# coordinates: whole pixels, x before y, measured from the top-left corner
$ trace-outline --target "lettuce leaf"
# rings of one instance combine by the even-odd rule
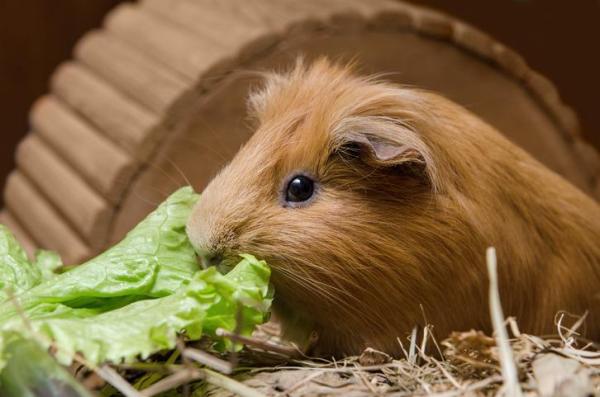
[[[54,278],[59,270],[63,265],[62,261],[59,255],[52,251],[42,250],[38,250],[36,253],[34,264],[35,267],[39,268],[41,275],[41,281],[50,280],[48,279]]]
[[[3,324],[2,329],[32,333],[46,348],[52,344],[57,347],[56,357],[62,364],[69,365],[75,353],[79,352],[91,363],[134,361],[137,357],[144,358],[160,350],[174,348],[178,333],[184,333],[188,339],[198,339],[203,335],[214,336],[217,327],[233,331],[237,326],[236,317],[239,304],[242,313],[241,326],[243,334],[249,335],[257,324],[264,322],[271,301],[269,287],[270,272],[265,262],[248,255],[228,275],[222,275],[214,268],[198,271],[189,282],[171,295],[159,298],[140,300],[113,310],[99,312],[85,308],[73,308],[60,304],[45,304],[42,310],[29,313],[26,324],[21,317],[14,317]]]
[[[190,339],[197,339],[204,335],[214,335],[217,327],[231,331],[238,329],[245,335],[249,335],[256,325],[266,321],[273,294],[269,284],[270,270],[266,263],[244,254],[240,263],[224,276],[214,268],[199,270],[194,250],[185,233],[185,225],[192,207],[199,197],[188,186],[174,193],[118,244],[92,260],[61,274],[52,273],[61,265],[58,257],[50,253],[38,254],[35,266],[30,263],[10,233],[5,229],[0,229],[0,236],[6,243],[0,257],[0,269],[12,269],[12,276],[1,275],[0,282],[17,292],[16,299],[22,310],[17,310],[14,301],[6,299],[0,304],[0,369],[3,363],[2,346],[3,336],[16,332],[35,339],[44,347],[54,346],[59,363],[70,364],[75,353],[81,354],[90,363],[130,361],[146,357],[160,350],[174,348],[177,336],[183,334]],[[217,345],[222,348],[234,348],[228,341],[220,340]]]
[[[113,308],[118,301],[126,303],[133,299],[164,296],[173,293],[184,281],[189,280],[198,269],[195,253],[185,233],[185,225],[191,209],[198,197],[189,186],[178,190],[137,226],[119,243],[102,254],[79,266],[56,277],[51,278],[19,295],[19,302],[26,309],[45,303],[63,303],[68,306],[80,307],[88,306]],[[15,315],[15,308],[11,302],[5,301],[0,307],[0,324],[5,318]],[[34,266],[22,260],[17,251],[12,255],[20,260],[14,268],[28,270]],[[22,276],[23,290],[34,284]],[[18,276],[8,281],[14,285],[18,285]],[[36,280],[41,280],[40,270],[36,269],[37,273]]]
[[[9,288],[14,295],[27,290],[40,283],[42,276],[39,268],[30,263],[25,252],[14,237],[5,226],[0,225],[0,301],[8,299]]]

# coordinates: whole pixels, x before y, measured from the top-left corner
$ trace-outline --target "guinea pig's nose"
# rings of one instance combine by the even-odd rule
[[[205,269],[217,265],[223,260],[223,256],[221,252],[207,249],[196,249],[197,253],[200,259],[201,266]]]

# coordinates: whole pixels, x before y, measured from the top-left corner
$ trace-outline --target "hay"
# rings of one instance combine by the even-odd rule
[[[128,397],[205,395],[219,397],[238,395],[252,397],[266,395],[289,396],[427,396],[515,396],[590,397],[600,395],[600,346],[581,337],[578,332],[585,320],[585,316],[575,318],[567,313],[559,313],[556,318],[557,334],[541,337],[521,333],[514,318],[503,318],[497,286],[495,252],[491,248],[487,253],[488,270],[490,275],[490,310],[495,333],[493,337],[474,331],[454,333],[440,343],[434,339],[430,327],[415,328],[407,341],[398,340],[406,357],[394,359],[385,353],[368,348],[361,355],[338,360],[305,357],[296,349],[279,341],[277,328],[270,324],[262,327],[253,338],[244,338],[224,332],[223,336],[246,343],[247,347],[240,353],[221,358],[206,352],[210,350],[204,341],[179,346],[178,350],[143,363],[105,367],[95,373],[78,374],[85,383],[99,385],[91,379],[100,375],[106,382],[100,396],[118,395],[117,390]],[[436,355],[429,354],[426,346],[435,346]]]

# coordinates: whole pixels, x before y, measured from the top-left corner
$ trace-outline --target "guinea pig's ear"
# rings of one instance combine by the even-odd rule
[[[439,189],[436,170],[433,157],[428,146],[414,129],[402,122],[390,117],[368,116],[357,116],[346,119],[334,129],[334,138],[337,148],[334,153],[347,160],[359,160],[369,167],[388,170],[393,173],[413,178],[432,187],[435,192]]]
[[[353,152],[353,156],[359,156],[368,164],[376,166],[397,166],[410,163],[416,166],[425,166],[426,163],[424,155],[417,147],[400,141],[387,139],[368,134],[355,133],[349,134],[348,139],[341,149],[348,153]]]
[[[432,158],[429,149],[418,133],[404,123],[391,117],[371,116],[356,116],[345,119],[334,131],[334,138],[338,148],[337,152],[343,155],[349,155],[361,158],[365,163],[379,167],[385,167],[407,165],[411,165],[413,169],[425,169],[433,166]]]

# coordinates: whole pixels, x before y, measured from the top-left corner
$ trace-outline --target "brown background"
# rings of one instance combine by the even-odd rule
[[[600,109],[598,97],[600,90],[600,0],[414,0],[410,1],[414,3],[438,8],[473,24],[521,53],[532,67],[549,77],[557,86],[566,103],[572,106],[579,114],[584,135],[600,149]],[[48,78],[53,69],[63,60],[67,59],[75,42],[83,33],[100,24],[104,14],[121,0],[0,0],[0,187],[4,184],[5,177],[13,167],[13,155],[16,144],[28,130],[27,113],[32,101],[46,91]]]

